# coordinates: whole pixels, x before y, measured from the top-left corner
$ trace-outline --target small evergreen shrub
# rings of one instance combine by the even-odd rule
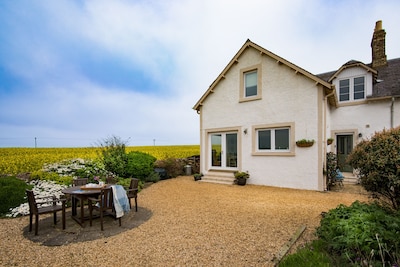
[[[386,130],[377,133],[369,140],[363,140],[357,145],[349,156],[348,159],[349,164],[359,170],[361,184],[367,191],[372,192],[374,196],[390,206],[396,210],[400,209],[400,126],[390,130]]]
[[[306,246],[297,250],[296,253],[288,255],[280,262],[279,267],[288,267],[309,266],[317,267],[319,266],[323,267],[328,266],[334,266],[333,262],[329,255],[321,247],[319,240],[315,240],[310,244],[306,245]]]
[[[67,185],[71,185],[72,183],[73,178],[72,176],[64,175],[60,175],[57,173],[53,172],[49,172],[41,170],[40,171],[36,171],[31,173],[31,177],[30,180],[35,180],[52,181],[56,183],[57,184]]]
[[[29,185],[24,181],[17,178],[13,176],[6,176],[4,177],[0,177],[0,216],[4,216],[5,214],[9,212],[10,208],[16,207],[25,202],[26,194],[25,190],[34,188],[30,185]]]
[[[380,262],[393,263],[399,263],[400,257],[400,212],[394,213],[376,204],[367,204],[356,201],[349,207],[342,204],[335,209],[329,211],[322,219],[319,227],[317,230],[317,235],[323,243],[327,252],[343,261],[354,263],[356,262],[361,263],[366,262],[374,264]]]
[[[102,159],[106,170],[117,175],[121,177],[127,177],[126,172],[127,159],[126,148],[126,142],[122,141],[120,137],[112,136],[105,139],[99,143],[100,151],[100,156]]]
[[[153,171],[153,172],[150,173],[148,177],[146,177],[145,182],[151,182],[155,183],[159,181],[160,179],[160,178],[159,174]]]
[[[326,156],[326,167],[327,185],[327,189],[330,190],[335,183],[337,173],[336,171],[338,167],[337,164],[337,156],[333,152],[329,152]]]
[[[166,158],[168,159],[160,160],[156,161],[155,165],[157,168],[161,168],[165,169],[169,178],[176,177],[184,174],[184,167],[186,164],[186,162],[182,159],[170,158]]]
[[[154,172],[154,163],[157,159],[155,157],[149,154],[142,152],[137,151],[133,151],[127,154],[127,163],[125,172],[127,176],[128,177],[132,177],[137,178],[143,181],[152,173]]]

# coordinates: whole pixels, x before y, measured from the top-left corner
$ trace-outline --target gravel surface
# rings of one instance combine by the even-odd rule
[[[346,189],[339,192],[321,192],[287,189],[250,185],[242,186],[213,184],[193,181],[193,177],[183,177],[161,181],[141,191],[138,196],[139,212],[147,212],[146,220],[137,223],[130,229],[126,228],[112,236],[100,235],[94,240],[67,243],[60,246],[49,246],[33,240],[33,233],[25,233],[29,222],[29,216],[13,219],[2,219],[0,226],[0,266],[7,266],[271,266],[274,257],[300,226],[307,225],[306,230],[295,245],[299,246],[313,238],[313,231],[319,224],[321,212],[334,208],[341,203],[349,205],[355,200],[368,201],[367,196],[358,188],[349,193]],[[131,225],[130,220],[142,219],[132,211],[122,219],[122,226]],[[39,235],[46,235],[44,227],[52,227],[51,222],[46,224],[40,216]],[[68,228],[62,232],[60,222],[55,229],[67,235],[72,231]],[[92,228],[100,231],[100,226],[95,224]],[[67,216],[67,221],[73,220]]]

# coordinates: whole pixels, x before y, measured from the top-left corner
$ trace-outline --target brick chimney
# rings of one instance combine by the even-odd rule
[[[382,29],[382,21],[380,20],[381,21],[377,21],[375,27],[371,43],[372,53],[372,68],[377,68],[388,65],[387,64],[387,58],[385,50],[385,37],[386,33],[384,29]]]

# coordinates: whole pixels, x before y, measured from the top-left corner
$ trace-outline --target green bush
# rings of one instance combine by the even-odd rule
[[[27,202],[25,200],[26,194],[25,189],[32,189],[33,186],[29,185],[24,181],[15,177],[7,176],[5,177],[0,177],[0,216],[4,216],[5,214],[9,212],[10,208],[18,207],[21,203]]]
[[[143,181],[152,173],[154,172],[154,163],[157,159],[155,157],[149,154],[142,152],[137,151],[133,151],[127,154],[127,163],[125,172],[127,177],[132,177],[137,178]]]
[[[71,185],[72,183],[73,178],[72,176],[62,175],[62,176],[57,173],[44,171],[40,170],[42,171],[36,171],[31,173],[31,180],[36,180],[53,181],[57,184],[67,185]]]
[[[327,188],[329,191],[334,184],[335,184],[337,172],[336,171],[338,167],[337,164],[337,156],[333,152],[329,152],[326,156],[326,168],[327,184]]]
[[[287,256],[280,262],[279,267],[286,267],[311,266],[316,267],[320,266],[322,267],[329,266],[333,266],[333,262],[329,255],[321,247],[319,240],[315,240],[310,244],[296,251],[296,253]]]
[[[145,182],[151,182],[155,183],[159,181],[160,179],[160,178],[159,174],[153,171],[153,173],[152,171],[148,177],[146,177]]]
[[[101,157],[103,160],[104,166],[106,170],[115,174],[121,177],[126,177],[126,167],[127,161],[126,146],[126,142],[122,141],[119,137],[113,136],[103,140],[99,144]]]
[[[363,140],[356,146],[348,158],[348,162],[355,168],[359,170],[361,184],[367,191],[372,192],[375,197],[388,204],[393,208],[397,210],[400,209],[400,126],[391,130],[387,130],[377,133],[369,140]]]
[[[184,174],[184,167],[186,164],[183,159],[169,158],[162,160],[155,161],[157,162],[155,164],[157,168],[162,168],[166,170],[168,177],[176,177]]]
[[[387,210],[376,204],[370,204],[370,205],[356,201],[349,207],[341,205],[325,214],[317,231],[317,235],[324,244],[327,252],[343,261],[346,260],[352,263],[359,261],[375,264],[383,261],[387,263],[399,263],[400,257],[398,253],[400,252],[400,212],[394,213]]]

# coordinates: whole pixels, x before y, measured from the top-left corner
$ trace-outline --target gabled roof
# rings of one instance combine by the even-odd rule
[[[337,77],[340,72],[347,68],[354,67],[361,67],[372,73],[374,77],[374,83],[372,93],[373,94],[367,98],[370,99],[379,99],[387,97],[400,97],[400,58],[396,58],[387,61],[387,65],[374,69],[372,68],[372,64],[365,64],[358,61],[352,60],[343,65],[339,70],[335,71],[328,72],[316,75],[320,78],[328,82],[332,82],[333,79]]]
[[[193,108],[194,110],[198,110],[202,105],[204,101],[213,91],[221,79],[224,79],[226,74],[230,69],[233,65],[239,62],[239,57],[244,53],[247,48],[253,48],[259,51],[261,55],[264,54],[274,59],[276,63],[285,65],[290,68],[294,70],[297,74],[301,74],[309,78],[314,81],[316,85],[321,84],[326,90],[326,94],[334,93],[334,87],[329,83],[292,63],[280,57],[266,49],[254,43],[248,39],[220,74],[209,87],[208,89],[198,101]]]
[[[368,72],[370,72],[376,75],[377,73],[377,71],[373,69],[369,66],[359,61],[353,60],[351,60],[349,61],[343,65],[335,72],[333,74],[329,79],[328,82],[331,83],[333,79],[334,79],[344,70],[348,68],[359,67],[363,68]]]

